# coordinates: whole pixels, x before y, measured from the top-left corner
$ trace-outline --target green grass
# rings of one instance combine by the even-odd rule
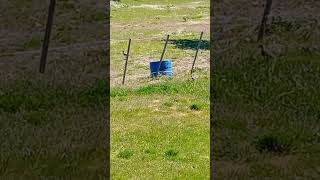
[[[196,8],[191,10],[187,8],[185,8],[177,10],[166,10],[158,9],[136,8],[123,8],[119,10],[117,9],[116,9],[112,12],[111,17],[111,21],[118,21],[123,23],[127,22],[134,23],[138,23],[142,21],[147,21],[150,23],[160,23],[166,21],[169,17],[172,21],[173,20],[183,21],[182,17],[186,16],[189,17],[194,20],[199,19],[203,16],[209,15],[208,14],[209,9]],[[136,16],[131,16],[130,13],[134,13],[135,15]],[[150,17],[155,17],[157,18],[150,19]]]
[[[187,16],[191,21],[201,21],[209,16],[209,1],[203,1],[199,4],[191,5],[192,1],[149,1],[121,1],[121,4],[112,7],[111,16],[111,73],[115,75],[111,79],[111,171],[111,179],[209,179],[209,103],[209,70],[197,71],[196,73],[199,77],[196,81],[190,79],[189,70],[189,65],[182,66],[174,65],[174,78],[161,78],[153,81],[149,76],[149,61],[160,58],[164,43],[164,39],[168,33],[171,40],[197,40],[201,32],[189,30],[178,31],[178,27],[169,27],[175,24],[181,23],[181,27],[187,26],[189,22],[183,22],[183,17]],[[189,48],[184,49],[170,42],[165,57],[172,59],[174,63],[181,63],[190,59],[194,56],[195,51]],[[127,40],[130,36],[132,41],[128,66],[128,78],[137,76],[137,79],[127,79],[125,86],[119,85],[118,80],[122,76],[123,62],[121,52],[127,48]],[[206,60],[209,56],[209,52],[206,48],[198,57]],[[151,8],[145,5],[159,5],[161,9]],[[210,39],[207,32],[202,39],[206,40]],[[192,8],[197,6],[207,8]],[[178,72],[178,67],[183,69]],[[142,5],[138,8],[132,7]],[[124,28],[119,29],[119,25]]]
[[[107,88],[105,81],[98,81],[90,86],[84,86],[78,89],[72,89],[63,86],[57,87],[42,82],[26,81],[16,81],[4,84],[4,82],[0,89],[1,94],[0,99],[0,120],[2,129],[1,132],[8,135],[1,137],[2,146],[0,159],[1,163],[1,170],[0,177],[4,179],[21,177],[35,179],[41,176],[50,177],[70,177],[83,179],[90,178],[97,178],[103,172],[98,172],[102,157],[105,157],[106,150],[98,145],[100,140],[96,137],[103,136],[105,130],[101,129],[103,121],[97,117],[104,111],[107,104]],[[88,123],[88,119],[92,119],[91,123]]]
[[[146,0],[121,0],[121,3],[126,4],[129,6],[133,5],[150,4],[168,5],[177,5],[189,3],[189,4],[194,1],[186,0],[166,0],[162,1]],[[202,3],[202,4],[206,4],[206,6],[208,2],[203,0],[198,0],[200,1],[196,1]]]
[[[41,38],[39,37],[32,37],[32,38],[23,43],[22,47],[20,48],[27,49],[37,48],[41,47]]]
[[[263,178],[268,177],[272,178],[291,179],[297,175],[308,179],[319,177],[317,170],[319,157],[319,108],[320,104],[318,90],[319,86],[318,77],[320,73],[317,60],[320,58],[318,53],[311,54],[296,50],[287,52],[285,56],[267,61],[245,49],[245,55],[233,64],[225,64],[218,62],[218,70],[214,76],[215,84],[212,88],[212,92],[218,101],[219,116],[215,116],[214,129],[214,137],[215,141],[213,154],[216,167],[217,178],[228,179],[239,177],[246,179],[254,177]]]
[[[111,167],[112,177],[117,179],[138,178],[171,178],[184,179],[189,177],[193,177],[197,179],[205,179],[209,177],[209,81],[208,77],[204,77],[196,81],[185,80],[176,82],[171,80],[157,84],[147,85],[132,89],[124,88],[111,89],[111,128],[112,132],[111,137],[112,146],[111,157]],[[201,104],[201,108],[196,111],[189,109],[195,103]]]
[[[16,82],[11,82],[0,88],[1,95],[0,98],[0,111],[8,113],[15,113],[21,110],[37,111],[42,110],[49,110],[55,106],[61,106],[67,102],[73,102],[80,105],[101,104],[106,104],[105,100],[107,91],[107,85],[105,81],[98,81],[92,85],[82,89],[78,90],[69,91],[64,87],[50,87],[50,85],[46,85],[40,86],[41,82],[23,81],[14,81]],[[31,87],[27,93],[25,90],[27,87]]]

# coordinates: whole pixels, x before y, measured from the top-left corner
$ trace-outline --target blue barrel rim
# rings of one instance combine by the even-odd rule
[[[150,63],[160,63],[160,60],[152,60],[154,61],[150,61]],[[168,59],[164,59],[164,60],[161,61],[164,62],[171,62],[172,64],[172,60]]]

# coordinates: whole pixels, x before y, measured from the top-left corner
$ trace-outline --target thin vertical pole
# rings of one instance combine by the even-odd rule
[[[131,43],[131,39],[129,39],[128,47],[127,52],[125,55],[126,57],[124,69],[123,79],[122,83],[124,86],[125,80],[127,69],[128,61],[130,50]]]
[[[163,58],[164,55],[166,50],[168,41],[169,39],[169,35],[167,35],[167,37],[164,47],[160,60],[160,62],[158,66],[156,76],[158,75],[161,65]]]
[[[196,51],[196,52],[193,62],[191,70],[191,75],[192,75],[194,67],[197,57],[199,49],[201,44],[203,33],[202,31],[200,37],[198,44]]]
[[[272,4],[272,0],[266,0],[266,6],[264,11],[263,18],[262,18],[260,27],[257,40],[259,42],[261,40],[263,40],[264,35],[265,31],[266,23],[269,15],[271,11]]]
[[[43,44],[41,56],[40,63],[40,73],[44,73],[45,71],[46,62],[48,51],[49,44],[51,31],[53,22],[54,13],[56,2],[56,0],[50,0],[50,3],[48,17],[47,22],[45,35]]]

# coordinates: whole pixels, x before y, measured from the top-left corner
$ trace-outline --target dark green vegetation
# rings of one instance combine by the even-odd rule
[[[320,138],[319,134],[320,126],[320,98],[319,91],[320,85],[319,81],[320,73],[320,53],[318,45],[319,36],[315,35],[319,32],[319,25],[307,15],[313,9],[292,19],[286,18],[283,14],[293,11],[301,7],[294,4],[287,5],[275,2],[273,12],[274,18],[270,18],[267,28],[267,34],[263,42],[267,50],[275,54],[275,58],[267,60],[262,57],[256,43],[257,31],[251,31],[254,26],[248,22],[234,19],[234,27],[228,27],[230,32],[238,32],[226,35],[224,39],[218,36],[213,45],[217,54],[215,64],[214,82],[212,86],[212,92],[218,105],[215,106],[214,112],[220,112],[214,114],[213,130],[214,134],[213,143],[213,153],[215,165],[215,179],[263,179],[267,178],[274,179],[320,179]],[[259,14],[249,2],[245,4],[241,2],[242,8],[228,15],[236,16],[242,12],[251,12],[247,15],[257,24],[252,14]],[[224,8],[223,13],[230,11],[240,2],[233,2]],[[224,22],[218,20],[216,26],[221,27]],[[227,53],[217,52],[225,47]],[[227,42],[231,42],[227,48]]]
[[[98,81],[90,86],[72,90],[61,87],[54,87],[36,82],[25,81],[21,82],[16,81],[1,87],[0,107],[1,133],[1,161],[6,162],[1,164],[1,174],[2,178],[19,177],[32,178],[47,177],[51,176],[56,177],[70,177],[97,178],[104,173],[99,170],[106,152],[104,149],[105,145],[101,142],[101,138],[105,138],[104,114],[107,103],[107,96],[106,82]]]
[[[289,177],[293,173],[297,173],[291,176],[315,177],[319,176],[316,170],[319,160],[320,141],[319,130],[319,115],[320,102],[318,88],[320,88],[318,83],[320,72],[318,60],[320,55],[299,54],[301,55],[291,55],[268,62],[264,62],[263,59],[248,58],[236,68],[216,75],[216,81],[220,86],[211,93],[216,93],[219,103],[219,115],[214,124],[215,134],[214,143],[215,141],[214,155],[217,162],[230,162],[230,168],[237,168],[236,163],[249,169],[243,169],[244,176],[255,177],[258,175],[261,177]],[[263,162],[261,169],[255,167],[258,161]],[[279,163],[284,160],[289,161],[284,164],[273,164],[274,161]],[[266,167],[274,170],[266,172]],[[298,168],[296,169],[290,169],[283,172],[286,168]],[[222,176],[229,176],[225,174]]]
[[[0,99],[0,108],[2,112],[9,113],[15,113],[19,112],[23,110],[34,111],[48,111],[56,106],[60,106],[64,105],[68,102],[84,106],[98,105],[103,103],[105,104],[107,89],[107,83],[103,81],[98,81],[90,87],[79,89],[75,89],[74,91],[70,91],[63,87],[53,87],[49,85],[45,85],[43,86],[39,85],[39,82],[25,81],[14,81],[16,82],[11,82],[4,87],[0,87],[1,96]]]
[[[239,64],[236,68],[216,74],[216,81],[219,86],[213,92],[219,100],[220,104],[220,114],[215,123],[215,149],[214,154],[217,161],[225,161],[238,162],[249,168],[259,159],[265,161],[265,166],[272,166],[276,170],[260,176],[267,176],[277,177],[279,176],[286,177],[290,175],[286,174],[279,174],[283,168],[298,165],[302,168],[294,171],[302,176],[313,177],[317,177],[317,173],[308,175],[303,173],[305,169],[315,170],[317,163],[312,163],[319,155],[320,146],[319,125],[319,115],[320,102],[318,89],[319,85],[320,66],[317,61],[320,57],[319,55],[313,55],[298,53],[295,55],[290,55],[267,62],[262,59],[249,57]],[[290,163],[275,167],[271,164],[270,160],[275,158],[279,160],[286,158],[293,158]],[[249,176],[256,176],[258,172],[249,171]],[[264,157],[269,153],[275,155]],[[247,159],[247,164],[241,161]]]

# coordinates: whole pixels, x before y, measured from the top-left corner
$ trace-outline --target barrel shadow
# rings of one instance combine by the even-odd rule
[[[185,49],[195,49],[193,50],[197,49],[197,48],[199,41],[198,39],[194,40],[186,39],[177,39],[179,40],[172,39],[174,40],[170,39],[168,43],[175,45],[176,48]],[[209,50],[209,41],[207,40],[202,40],[201,44],[199,49],[205,50]]]

